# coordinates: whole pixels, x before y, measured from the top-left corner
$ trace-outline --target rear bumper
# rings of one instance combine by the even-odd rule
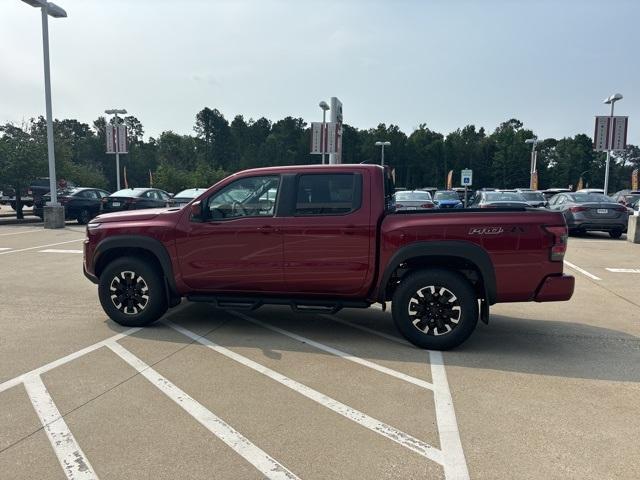
[[[550,275],[545,278],[538,287],[534,300],[537,302],[564,301],[568,300],[573,296],[575,280],[573,276],[565,275]]]
[[[567,221],[568,228],[573,230],[578,229],[589,231],[607,231],[618,230],[627,231],[627,218],[624,219],[604,219],[600,220],[590,219],[571,219]]]

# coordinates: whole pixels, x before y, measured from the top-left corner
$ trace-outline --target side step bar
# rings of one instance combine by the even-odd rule
[[[225,296],[201,294],[195,294],[187,296],[188,301],[210,303],[220,308],[224,308],[254,310],[264,305],[283,305],[290,306],[293,311],[301,313],[336,313],[343,308],[367,308],[372,304],[364,300],[360,301],[337,299],[298,299],[271,297],[243,297]]]

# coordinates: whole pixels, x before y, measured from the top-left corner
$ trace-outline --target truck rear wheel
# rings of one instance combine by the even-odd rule
[[[401,282],[392,297],[392,313],[395,324],[405,338],[418,347],[435,350],[445,350],[453,348],[464,342],[471,334],[475,328],[478,320],[478,307],[475,293],[470,283],[459,273],[444,269],[427,269],[408,274]]]
[[[124,326],[133,327],[139,327],[148,325],[159,319],[168,309],[165,288],[162,275],[154,265],[139,259],[131,257],[121,257],[108,264],[100,276],[98,291],[101,304],[105,312],[114,321]]]

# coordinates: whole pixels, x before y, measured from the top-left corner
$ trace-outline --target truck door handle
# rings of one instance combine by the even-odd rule
[[[354,225],[348,225],[344,227],[343,232],[346,235],[353,235],[357,233],[357,227]]]
[[[266,225],[265,226],[257,227],[257,229],[260,233],[267,234],[273,233],[278,231],[278,229],[273,227],[274,226]]]

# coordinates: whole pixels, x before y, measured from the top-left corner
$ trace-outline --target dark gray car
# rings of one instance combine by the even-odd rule
[[[628,222],[628,211],[626,207],[617,203],[611,198],[602,194],[594,193],[561,193],[551,198],[549,204],[550,209],[562,212],[571,233],[583,233],[589,231],[607,231],[612,238],[618,238],[626,231]]]
[[[521,194],[515,192],[495,191],[478,191],[475,196],[471,208],[525,208],[530,206]]]

